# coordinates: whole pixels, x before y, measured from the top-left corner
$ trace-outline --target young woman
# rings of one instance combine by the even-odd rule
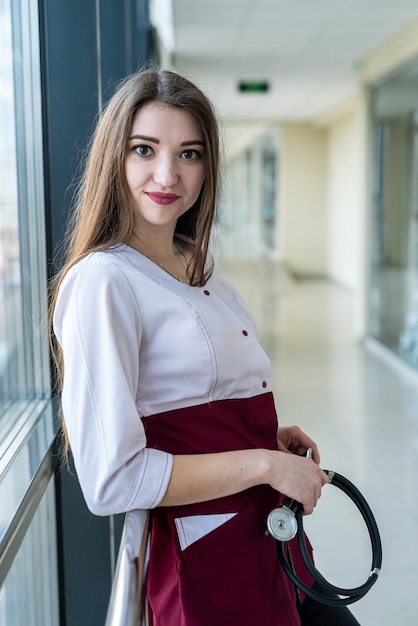
[[[239,626],[300,625],[300,597],[278,564],[274,541],[263,534],[268,513],[287,495],[303,504],[306,515],[312,512],[328,477],[320,468],[317,445],[297,427],[278,427],[270,380],[270,363],[260,344],[252,317],[232,285],[221,276],[208,250],[218,195],[219,145],[217,121],[210,102],[196,86],[175,72],[147,70],[133,75],[121,84],[98,122],[88,154],[70,228],[67,262],[58,276],[52,310],[62,376],[62,404],[67,445],[71,447],[79,480],[87,503],[93,513],[102,515],[150,508],[152,518],[147,589],[151,622],[156,626],[234,625]],[[302,573],[297,546],[290,546],[293,565],[308,585],[311,579]],[[335,624],[356,624],[344,608]],[[302,456],[310,446],[313,450],[313,461]],[[302,621],[325,625],[322,607],[320,621]]]

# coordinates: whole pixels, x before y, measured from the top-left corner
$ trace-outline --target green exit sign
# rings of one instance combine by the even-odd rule
[[[269,82],[264,80],[251,80],[247,81],[239,81],[238,88],[240,92],[251,93],[265,93],[269,91],[270,87]]]

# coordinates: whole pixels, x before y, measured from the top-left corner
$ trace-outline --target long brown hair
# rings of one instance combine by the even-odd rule
[[[156,101],[178,107],[188,112],[202,135],[205,146],[205,179],[198,200],[177,222],[176,231],[195,239],[195,250],[188,269],[190,284],[204,285],[213,269],[206,264],[212,228],[215,218],[219,189],[219,137],[218,124],[213,106],[204,93],[187,78],[173,71],[149,69],[137,72],[122,81],[100,116],[86,151],[82,176],[75,195],[73,211],[68,223],[65,243],[66,259],[62,269],[56,274],[51,283],[50,317],[52,321],[58,290],[65,275],[72,266],[93,251],[108,249],[117,245],[128,243],[132,234],[133,220],[132,202],[124,173],[124,164],[129,136],[135,114],[145,103]],[[63,365],[62,354],[51,333],[53,355],[59,379],[62,383]]]

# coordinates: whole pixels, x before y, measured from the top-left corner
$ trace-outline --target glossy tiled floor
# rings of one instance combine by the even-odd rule
[[[352,300],[349,292],[332,284],[319,281],[293,282],[276,263],[264,261],[255,263],[222,262],[224,273],[237,287],[247,302],[257,322],[263,343],[272,361],[274,390],[281,423],[297,423],[315,439],[320,448],[323,468],[334,470],[347,477],[360,489],[372,508],[380,529],[383,546],[383,564],[381,576],[370,592],[350,608],[363,626],[416,626],[418,622],[417,598],[418,592],[418,384],[354,341],[352,331]],[[354,505],[336,488],[326,487],[313,515],[306,519],[305,526],[315,548],[317,566],[327,579],[344,587],[354,587],[364,582],[370,570],[370,548],[366,530]]]

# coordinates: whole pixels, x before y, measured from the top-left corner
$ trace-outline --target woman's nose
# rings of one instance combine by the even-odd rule
[[[178,173],[174,159],[168,157],[162,156],[155,162],[154,179],[155,182],[163,187],[171,187],[175,185],[178,181]]]

